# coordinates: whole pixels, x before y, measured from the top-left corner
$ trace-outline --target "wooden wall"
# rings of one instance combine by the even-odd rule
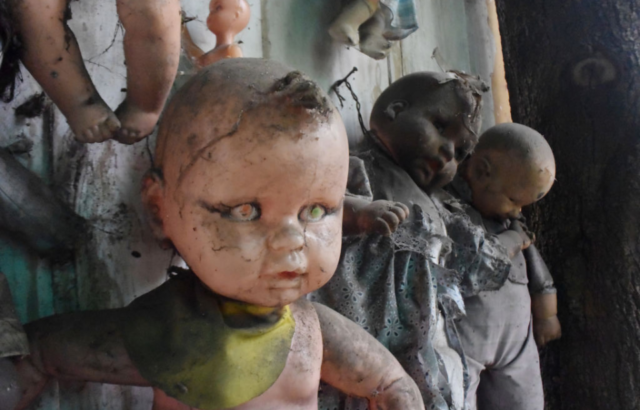
[[[27,321],[52,314],[75,310],[120,307],[165,281],[167,266],[179,260],[170,252],[160,250],[146,226],[138,194],[142,175],[150,166],[153,138],[129,147],[112,141],[97,145],[85,145],[75,142],[63,117],[51,104],[43,114],[32,119],[16,118],[14,109],[42,90],[23,68],[23,81],[13,102],[0,105],[0,146],[7,146],[24,138],[34,143],[32,152],[18,156],[19,161],[43,178],[79,214],[91,222],[91,238],[78,248],[74,260],[63,265],[54,265],[46,259],[41,259],[5,235],[0,241],[0,268],[8,277],[21,319]],[[375,99],[393,80],[411,72],[440,69],[432,55],[436,46],[446,67],[481,74],[487,81],[492,65],[493,49],[486,22],[486,0],[418,0],[420,30],[396,45],[390,57],[382,61],[375,61],[355,50],[333,43],[325,29],[341,8],[341,0],[248,0],[253,11],[250,25],[239,37],[246,57],[264,57],[281,61],[308,74],[327,90],[354,67],[359,68],[350,80],[360,101],[365,122]],[[98,0],[71,1],[72,19],[69,24],[77,36],[88,69],[99,91],[109,105],[115,108],[122,99],[126,72],[122,47],[122,29],[118,22],[114,1]],[[149,410],[151,397],[149,389],[90,384],[53,382],[34,409],[89,410],[133,409]],[[211,48],[215,41],[204,25],[208,9],[208,0],[181,0],[187,15],[197,18],[188,25],[194,39],[205,48]],[[354,102],[343,87],[342,94],[348,99],[340,110],[351,138],[355,141],[361,134]],[[183,64],[174,88],[183,83],[190,74],[188,66]],[[492,125],[491,99],[489,95],[484,126]]]

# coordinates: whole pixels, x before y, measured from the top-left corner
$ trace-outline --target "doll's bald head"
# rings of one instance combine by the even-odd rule
[[[183,175],[196,160],[207,160],[204,153],[220,140],[234,137],[240,127],[253,126],[257,123],[274,131],[270,133],[260,133],[256,139],[275,138],[282,135],[296,136],[301,122],[320,125],[341,119],[323,91],[312,81],[300,73],[273,61],[260,59],[243,58],[224,60],[203,69],[183,87],[171,100],[160,124],[157,141],[155,164],[157,169],[167,176],[167,166],[179,164],[178,174]]]
[[[213,291],[228,298],[264,307],[281,307],[320,287],[330,279],[339,261],[341,241],[342,207],[348,172],[348,143],[345,129],[339,115],[316,84],[299,73],[272,61],[245,58],[222,60],[202,70],[176,94],[165,113],[159,129],[156,156],[158,170],[145,178],[142,195],[156,235],[173,245],[200,280]]]
[[[387,88],[375,102],[370,119],[370,124],[372,132],[397,163],[407,171],[421,188],[426,190],[446,184],[452,179],[456,172],[458,163],[471,151],[477,142],[477,137],[481,124],[481,93],[488,89],[486,85],[475,77],[460,73],[419,72],[402,77]]]
[[[533,203],[545,196],[554,183],[556,170],[553,152],[544,137],[536,131],[524,125],[513,123],[504,123],[492,127],[483,134],[474,152],[465,165],[462,174],[469,184],[472,191],[472,203],[484,216],[499,219],[516,218],[520,213],[522,207]]]

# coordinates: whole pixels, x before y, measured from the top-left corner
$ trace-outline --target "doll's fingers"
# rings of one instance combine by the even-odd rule
[[[381,217],[378,217],[374,222],[372,226],[372,230],[376,233],[381,234],[379,235],[390,236],[392,232],[392,231],[386,221]]]
[[[383,220],[387,223],[392,232],[394,232],[397,228],[401,221],[401,220],[396,213],[395,213],[391,210],[388,211],[381,216]]]
[[[395,205],[389,210],[396,214],[400,220],[401,221],[405,220],[409,215],[409,210],[407,206],[401,203],[395,203]]]
[[[404,210],[402,208],[396,207],[395,206],[390,208],[389,208],[388,212],[391,213],[397,217],[400,223],[406,219],[406,215]]]

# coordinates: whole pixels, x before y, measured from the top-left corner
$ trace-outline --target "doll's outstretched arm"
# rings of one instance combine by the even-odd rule
[[[10,0],[10,5],[14,14],[19,36],[23,45],[22,62],[65,116],[77,139],[84,142],[99,142],[111,138],[121,125],[115,115],[99,95],[85,67],[75,36],[66,23],[69,5],[67,0]]]
[[[120,320],[126,320],[123,309],[97,311],[77,312],[53,316],[29,323],[25,327],[30,343],[31,355],[22,360],[17,366],[19,375],[20,385],[23,391],[23,397],[17,409],[25,408],[40,392],[51,377],[63,379],[126,385],[146,386],[150,385],[139,373],[128,356],[119,327]]]
[[[423,410],[424,406],[418,387],[391,353],[370,335],[356,324],[326,306],[314,303],[320,323],[323,339],[323,359],[321,371],[321,379],[347,394],[368,399],[372,408],[383,410]]]

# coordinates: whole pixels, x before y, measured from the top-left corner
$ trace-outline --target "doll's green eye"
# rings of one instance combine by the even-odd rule
[[[317,222],[324,218],[327,213],[326,208],[319,204],[315,204],[304,208],[300,214],[300,220],[307,222]]]
[[[222,216],[233,221],[244,222],[256,220],[260,217],[260,212],[259,208],[255,205],[250,203],[246,203],[230,208],[227,213],[222,214]]]

